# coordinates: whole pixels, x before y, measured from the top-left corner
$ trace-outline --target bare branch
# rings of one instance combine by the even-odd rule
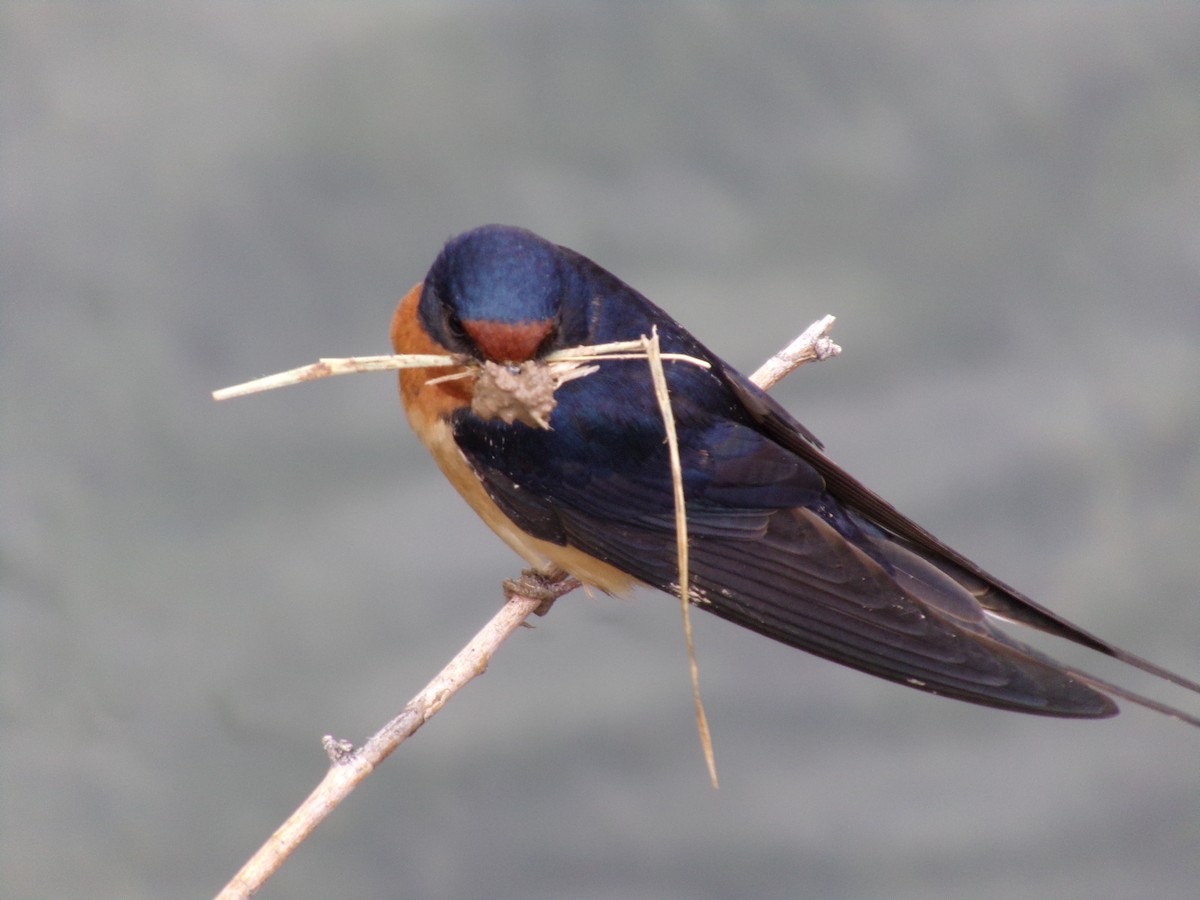
[[[319,785],[246,864],[217,896],[218,900],[248,897],[257,891],[299,845],[341,801],[408,737],[412,735],[459,690],[475,677],[485,671],[493,653],[542,603],[542,598],[512,597],[501,609],[424,689],[413,698],[396,717],[356,750],[348,750],[348,743],[327,736],[323,742],[333,763]]]
[[[801,365],[813,361],[821,361],[837,355],[841,352],[841,347],[833,342],[828,336],[836,320],[831,314],[809,326],[801,335],[785,348],[777,353],[750,376],[750,380],[764,390],[768,390]]]

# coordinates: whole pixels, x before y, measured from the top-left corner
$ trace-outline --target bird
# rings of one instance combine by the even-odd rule
[[[996,578],[919,526],[830,460],[819,440],[781,405],[706,347],[658,306],[586,256],[513,225],[483,225],[448,239],[425,276],[400,300],[391,320],[391,341],[396,354],[450,354],[457,368],[408,368],[399,372],[399,390],[408,421],[450,483],[493,531],[534,569],[552,581],[569,577],[613,596],[646,586],[680,597],[672,473],[662,416],[645,359],[608,359],[554,389],[553,407],[544,421],[489,415],[472,407],[487,366],[515,372],[563,349],[658,335],[660,348],[707,364],[663,363],[676,430],[688,539],[688,599],[695,607],[786,645],[911,688],[984,706],[1052,717],[1094,719],[1116,715],[1118,697],[1199,726],[1199,718],[1056,661],[1009,634],[1002,621],[1064,638],[1200,694],[1199,684],[1090,634]]]

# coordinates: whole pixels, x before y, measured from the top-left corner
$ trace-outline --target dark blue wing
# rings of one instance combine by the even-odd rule
[[[715,361],[711,372],[676,363],[668,373],[682,456],[689,525],[692,599],[703,609],[771,638],[892,681],[981,704],[1058,716],[1100,717],[1114,714],[1116,705],[1053,662],[1005,636],[987,621],[968,575],[956,579],[868,517],[839,502],[825,476],[795,445],[802,444],[822,459],[809,436],[791,427],[787,446],[763,422],[782,430],[791,420],[775,403]],[[663,428],[643,362],[609,362],[596,374],[563,385],[549,431],[484,421],[464,412],[455,421],[456,440],[493,498],[518,525],[538,538],[582,549],[657,588],[678,594],[672,488]]]

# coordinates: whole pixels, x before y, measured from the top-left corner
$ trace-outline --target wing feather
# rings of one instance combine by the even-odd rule
[[[726,516],[699,501],[689,558],[692,572],[692,599],[701,608],[758,633],[822,657],[908,686],[981,704],[1055,716],[1100,717],[1116,713],[1115,704],[1052,661],[1014,641],[990,624],[970,592],[946,578],[929,585],[891,562],[906,553],[902,547],[872,554],[849,540],[814,509],[737,509],[738,527],[722,530],[714,525]],[[579,509],[574,490],[562,489],[552,497],[518,488],[503,474],[484,467],[481,474],[492,495],[510,516],[529,527],[553,518],[555,538],[612,564],[653,587],[679,594],[672,520],[628,514],[619,520]],[[646,497],[646,484],[630,488],[622,475],[612,474],[601,484],[588,484],[586,494],[593,499],[598,490],[613,498]]]

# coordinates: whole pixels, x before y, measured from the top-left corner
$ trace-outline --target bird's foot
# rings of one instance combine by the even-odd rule
[[[535,569],[524,569],[518,579],[506,579],[503,584],[506,599],[512,599],[515,595],[539,600],[540,604],[534,611],[537,616],[545,616],[555,601],[562,596],[579,587],[581,583],[575,578],[560,570],[545,572]]]

